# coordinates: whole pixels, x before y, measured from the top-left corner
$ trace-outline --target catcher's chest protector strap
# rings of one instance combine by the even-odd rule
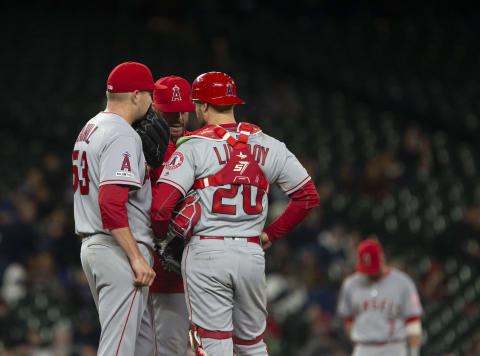
[[[230,154],[230,158],[224,167],[220,171],[213,175],[208,177],[199,179],[194,182],[193,188],[198,189],[202,189],[209,186],[216,186],[230,184],[243,184],[252,185],[262,189],[268,194],[269,190],[269,184],[262,170],[250,152],[247,142],[249,136],[254,129],[253,126],[247,123],[241,123],[238,128],[240,134],[238,139],[233,138],[225,129],[219,126],[214,128],[214,132],[217,137],[226,141],[233,149]]]

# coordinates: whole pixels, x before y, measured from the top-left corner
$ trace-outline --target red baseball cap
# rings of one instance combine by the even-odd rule
[[[154,83],[152,74],[150,70],[146,65],[136,62],[124,62],[115,67],[110,74],[107,80],[107,91],[113,93],[132,92],[139,89],[140,91],[147,90],[161,89],[166,87],[158,86]]]
[[[363,241],[358,245],[357,252],[357,259],[356,270],[361,273],[368,275],[374,275],[381,271],[380,270],[384,260],[384,255],[382,247],[378,241],[370,238]]]
[[[195,106],[191,99],[191,87],[187,80],[177,76],[170,76],[159,79],[156,84],[166,87],[166,89],[158,89],[154,90],[154,103],[157,110],[164,112],[191,112],[195,111]]]

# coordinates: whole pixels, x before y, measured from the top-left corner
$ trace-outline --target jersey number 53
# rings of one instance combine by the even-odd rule
[[[74,194],[80,186],[80,195],[88,195],[89,191],[89,186],[88,167],[87,156],[85,151],[82,152],[80,160],[79,157],[79,150],[74,150],[72,155],[73,167],[73,189]]]

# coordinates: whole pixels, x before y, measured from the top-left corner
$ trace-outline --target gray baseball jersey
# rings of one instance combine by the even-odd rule
[[[253,186],[227,184],[218,186],[209,186],[197,190],[202,211],[200,219],[193,229],[193,236],[183,253],[182,272],[185,289],[185,296],[191,322],[200,328],[223,336],[200,335],[206,353],[210,356],[221,356],[234,354],[264,356],[268,354],[263,338],[266,325],[267,308],[264,253],[258,239],[252,237],[260,235],[263,230],[267,214],[268,198],[264,191]],[[192,188],[195,180],[211,176],[220,171],[227,163],[233,150],[224,139],[193,138],[179,146],[170,159],[158,181],[171,184],[185,194]],[[261,132],[249,135],[248,141],[249,149],[269,183],[277,183],[286,194],[291,194],[310,180],[308,173],[292,153],[279,141]],[[235,153],[240,159],[232,171],[241,173],[250,162],[242,161],[241,153]],[[239,132],[229,132],[236,139]]]
[[[114,113],[101,112],[90,120],[82,130],[75,143],[72,159],[73,163],[74,183],[74,207],[75,229],[77,234],[81,233],[88,234],[97,233],[110,234],[109,230],[103,229],[98,200],[99,189],[101,185],[114,184],[127,185],[131,188],[128,201],[126,205],[130,228],[135,239],[153,247],[153,233],[150,222],[151,190],[150,182],[146,182],[149,177],[145,170],[145,161],[142,149],[141,139],[135,131],[124,119]]]
[[[351,319],[353,323],[351,339],[354,343],[384,342],[405,340],[407,335],[405,325],[406,320],[415,317],[421,317],[422,309],[416,288],[411,278],[403,272],[392,267],[387,275],[374,282],[364,275],[357,272],[345,280],[341,289],[338,305],[338,314],[344,318]]]
[[[249,196],[243,193],[244,186],[235,189],[229,185],[222,185],[198,190],[202,212],[200,219],[193,229],[193,235],[242,237],[257,236],[263,231],[268,209],[268,196],[252,185]],[[169,160],[158,181],[173,185],[185,195],[190,189],[196,179],[207,177],[217,173],[227,162],[232,148],[223,140],[217,140],[198,138],[194,138],[180,145]],[[308,173],[298,160],[287,148],[285,144],[262,132],[249,135],[248,142],[252,155],[256,160],[269,183],[277,183],[285,194],[290,194],[299,189],[310,180]],[[234,138],[238,138],[238,133],[230,133]]]
[[[145,171],[145,164],[140,137],[124,119],[113,113],[102,112],[90,120],[81,131],[75,143],[72,159],[73,163],[74,213],[76,233],[91,235],[82,239],[81,263],[98,310],[101,329],[98,353],[104,355],[154,355],[154,334],[152,322],[152,309],[148,302],[148,287],[135,288],[133,284],[134,273],[125,252],[111,235],[109,230],[103,229],[98,199],[100,186],[108,184],[119,184],[131,187],[126,205],[130,229],[136,240],[145,244],[139,244],[139,248],[146,261],[152,266],[153,260],[151,250],[146,245],[153,247],[153,232],[150,227],[149,211],[151,203],[151,186]]]

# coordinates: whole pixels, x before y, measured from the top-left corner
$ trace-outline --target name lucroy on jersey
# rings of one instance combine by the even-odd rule
[[[269,152],[269,148],[262,146],[258,144],[253,145],[247,144],[249,150],[252,156],[256,161],[259,164],[263,166],[265,165],[265,162]],[[233,147],[225,143],[223,146],[223,151],[216,148],[218,147],[212,147],[218,159],[219,166],[227,163],[230,158],[230,154],[233,149]]]

